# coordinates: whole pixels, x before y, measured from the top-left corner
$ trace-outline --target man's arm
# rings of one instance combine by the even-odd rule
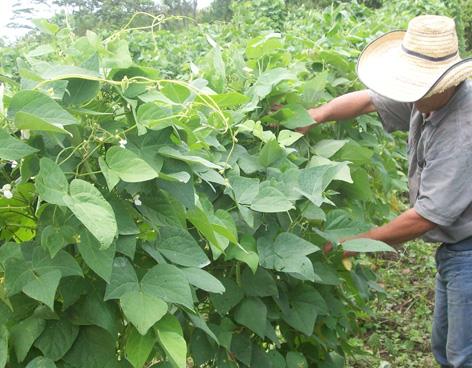
[[[368,90],[363,90],[345,94],[335,98],[327,103],[316,108],[312,108],[308,112],[315,122],[313,125],[299,129],[300,132],[305,133],[312,127],[315,125],[330,121],[335,121],[349,119],[364,114],[377,111],[376,110]]]
[[[415,209],[412,208],[404,212],[393,220],[386,224],[353,237],[350,239],[357,238],[367,238],[381,241],[393,245],[400,244],[410,240],[414,239],[435,228],[437,225],[418,214]]]
[[[364,233],[343,239],[341,242],[359,238],[365,238],[382,241],[391,245],[398,245],[408,241],[419,237],[425,233],[435,228],[437,225],[418,214],[415,209],[412,208],[404,212],[393,220],[382,226],[370,230]],[[331,243],[327,243],[324,247],[324,252],[327,253],[331,251],[333,247]],[[345,257],[356,255],[356,252],[345,251],[344,254]]]

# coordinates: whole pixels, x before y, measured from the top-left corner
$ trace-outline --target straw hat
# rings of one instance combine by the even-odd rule
[[[453,19],[443,16],[423,15],[410,20],[407,31],[394,31],[386,34],[375,40],[366,47],[358,59],[357,72],[360,79],[368,88],[384,96],[400,102],[414,102],[442,91],[458,84],[472,75],[472,58],[461,59],[458,50],[458,40]]]

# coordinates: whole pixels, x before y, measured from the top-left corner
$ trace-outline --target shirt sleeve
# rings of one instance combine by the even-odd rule
[[[420,215],[434,223],[441,226],[448,226],[455,222],[472,202],[472,187],[470,179],[472,176],[472,145],[468,144],[459,148],[448,151],[442,150],[431,158],[427,160],[422,172],[420,181],[418,197],[415,203],[414,208]]]
[[[409,103],[398,102],[380,95],[369,89],[369,94],[376,109],[379,115],[385,130],[389,132],[398,130],[405,131],[409,131],[410,120],[413,104]]]

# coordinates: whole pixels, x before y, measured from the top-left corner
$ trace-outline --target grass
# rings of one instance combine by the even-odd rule
[[[434,303],[434,288],[435,266],[434,256],[437,246],[418,241],[408,243],[396,256],[381,256],[362,259],[362,262],[368,262],[378,275],[378,282],[385,288],[385,295],[379,294],[371,303],[373,317],[367,317],[362,324],[362,333],[360,337],[353,339],[353,343],[370,353],[367,355],[357,356],[349,362],[349,367],[360,368],[427,368],[438,367],[432,355],[430,345],[432,314]]]

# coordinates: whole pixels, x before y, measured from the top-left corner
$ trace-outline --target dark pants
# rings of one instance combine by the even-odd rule
[[[457,368],[472,368],[472,238],[465,240],[471,244],[466,244],[462,241],[456,245],[441,245],[436,253],[436,261],[437,267],[436,284],[435,305],[432,336],[432,351],[437,361],[442,367]]]

